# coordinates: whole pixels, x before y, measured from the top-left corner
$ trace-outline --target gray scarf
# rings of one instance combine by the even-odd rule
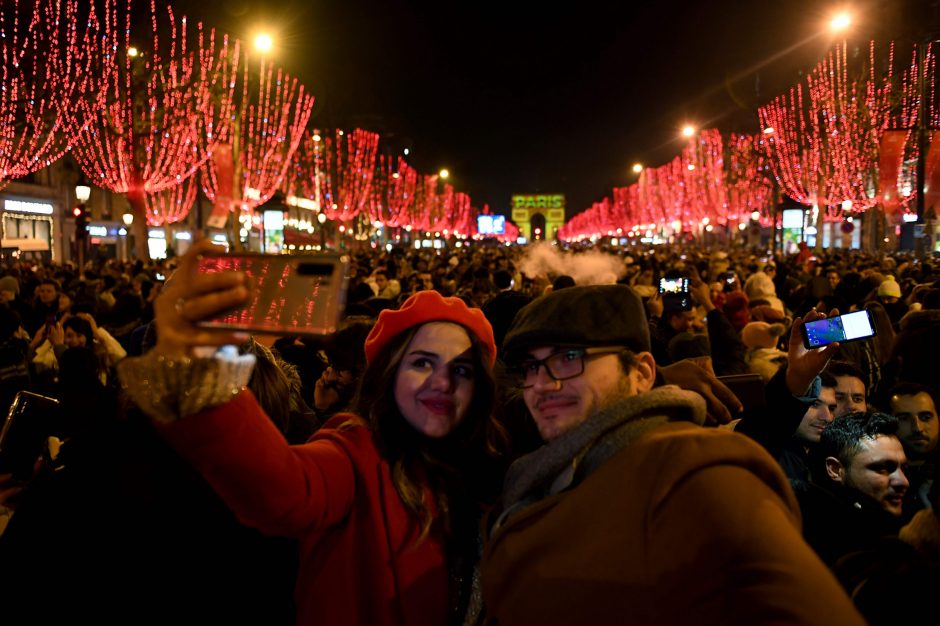
[[[504,511],[495,524],[499,526],[524,505],[563,491],[594,471],[615,454],[644,433],[667,422],[687,421],[700,425],[704,423],[706,411],[704,399],[696,393],[683,390],[676,386],[668,385],[617,401],[591,416],[581,424],[543,447],[516,460],[507,471],[502,497]]]

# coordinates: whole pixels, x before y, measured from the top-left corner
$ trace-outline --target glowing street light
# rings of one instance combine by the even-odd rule
[[[130,57],[137,57],[139,54],[139,50],[134,46],[130,46],[127,50],[127,55]]]
[[[851,15],[846,12],[842,12],[835,15],[829,23],[830,30],[834,32],[841,32],[847,29],[852,23]]]
[[[440,178],[443,179],[447,179],[449,176],[449,171],[446,169],[441,169],[439,173]]]
[[[685,137],[692,137],[696,132],[695,126],[687,125],[682,128],[682,135]]]
[[[254,46],[257,51],[265,54],[270,52],[273,48],[273,40],[270,34],[264,33],[259,33],[254,40]]]
[[[632,167],[632,171],[637,174],[641,173],[643,169],[643,165],[639,163],[635,163]]]

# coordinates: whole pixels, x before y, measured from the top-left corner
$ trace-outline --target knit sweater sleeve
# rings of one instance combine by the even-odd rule
[[[177,421],[161,428],[167,440],[196,468],[243,523],[271,535],[297,537],[310,530],[327,528],[343,520],[351,509],[356,489],[356,476],[353,459],[342,443],[342,432],[324,431],[305,445],[290,446],[263,411],[250,391],[245,390],[229,402]]]

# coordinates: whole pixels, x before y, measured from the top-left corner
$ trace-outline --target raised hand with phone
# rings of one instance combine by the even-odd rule
[[[501,428],[494,420],[496,346],[491,326],[481,311],[430,289],[411,296],[398,310],[384,310],[364,341],[365,366],[353,412],[337,414],[304,445],[290,446],[245,385],[252,363],[243,368],[236,355],[213,355],[216,347],[245,341],[248,335],[230,328],[208,327],[203,323],[250,302],[247,310],[267,311],[267,304],[258,305],[256,284],[246,285],[246,271],[202,272],[201,265],[213,249],[199,242],[182,257],[179,268],[156,303],[157,347],[143,356],[124,360],[117,367],[127,393],[158,425],[164,436],[203,476],[241,521],[269,535],[293,537],[302,547],[296,622],[325,624],[390,623],[403,615],[428,616],[404,621],[440,624],[449,622],[450,555],[466,548],[475,558],[482,498],[498,490],[501,474],[498,459],[488,452],[502,446]],[[461,593],[470,593],[472,570],[463,567]],[[294,294],[313,301],[319,293]],[[267,267],[296,268],[271,262]],[[396,546],[391,558],[386,547]]]

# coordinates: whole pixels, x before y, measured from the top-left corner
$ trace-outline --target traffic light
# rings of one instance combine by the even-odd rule
[[[77,239],[85,239],[87,236],[87,208],[83,205],[78,205],[74,207],[72,212],[75,220],[76,236]]]

